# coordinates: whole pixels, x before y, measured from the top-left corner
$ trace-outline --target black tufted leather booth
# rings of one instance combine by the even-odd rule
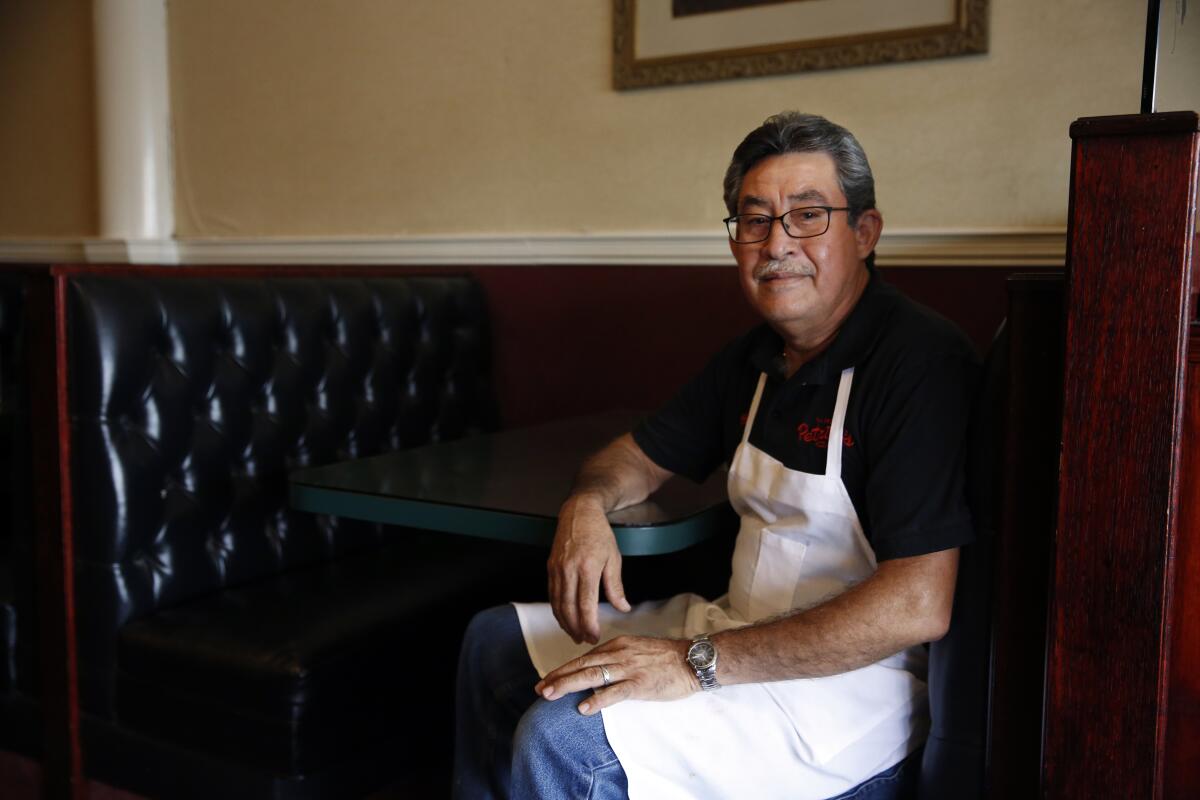
[[[531,549],[294,512],[286,506],[287,473],[298,468],[456,437],[495,427],[486,308],[480,288],[467,278],[200,276],[165,271],[130,275],[78,274],[66,278],[71,489],[78,647],[87,772],[149,794],[187,796],[353,796],[388,776],[449,754],[454,663],[462,626],[476,608],[540,587],[544,553]],[[128,751],[139,741],[154,743],[158,768]],[[174,770],[195,771],[185,790]],[[212,785],[233,775],[236,787]],[[214,757],[234,766],[213,769]]]
[[[280,277],[270,271],[111,270],[60,272],[66,326],[71,500],[86,769],[89,775],[152,797],[353,797],[414,768],[444,769],[450,735],[453,668],[460,628],[475,608],[541,592],[544,552],[292,513],[285,507],[286,472],[291,468],[493,428],[496,422],[489,384],[487,314],[479,287],[467,280],[366,276]],[[975,797],[984,756],[980,681],[986,681],[987,551],[972,563],[964,551],[952,633],[930,653],[934,727],[922,769],[920,798]],[[26,413],[11,403],[11,323],[22,315],[0,280],[0,411]],[[973,487],[995,488],[986,463],[977,464]],[[993,398],[1002,357],[990,360],[987,397]],[[16,482],[30,477],[18,459],[2,462]],[[976,457],[998,461],[993,444],[976,442]],[[18,684],[35,674],[17,658]],[[24,422],[7,423],[0,435],[21,434]],[[630,572],[652,567],[649,559],[627,564]],[[963,605],[963,587],[983,590]],[[975,496],[977,512],[996,498]],[[661,588],[664,571],[654,567],[653,584]]]

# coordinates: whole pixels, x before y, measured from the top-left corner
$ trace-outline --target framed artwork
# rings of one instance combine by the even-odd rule
[[[614,0],[614,85],[624,89],[761,76],[987,52],[987,0],[744,0]]]

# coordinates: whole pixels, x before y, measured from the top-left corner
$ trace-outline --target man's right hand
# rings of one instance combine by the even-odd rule
[[[600,632],[598,609],[599,587],[603,585],[607,599],[619,611],[626,612],[632,609],[625,597],[621,577],[621,556],[601,502],[594,495],[580,494],[570,497],[562,507],[548,564],[549,594],[553,612],[560,625],[576,642],[598,643]]]

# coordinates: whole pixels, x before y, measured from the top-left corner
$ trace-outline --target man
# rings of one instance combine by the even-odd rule
[[[959,547],[973,537],[963,493],[964,440],[976,363],[971,346],[953,326],[889,288],[871,266],[882,226],[867,158],[850,132],[819,117],[788,112],[769,119],[738,146],[724,180],[730,244],[745,295],[766,324],[733,342],[663,409],[586,462],[562,511],[548,566],[551,603],[493,609],[475,618],[460,660],[456,789],[460,797],[721,798],[891,798],[911,782],[925,729],[924,643],[941,637],[949,626]],[[713,603],[689,594],[632,608],[622,592],[621,559],[605,514],[641,501],[675,473],[700,479],[727,462],[730,500],[741,519],[728,594]]]

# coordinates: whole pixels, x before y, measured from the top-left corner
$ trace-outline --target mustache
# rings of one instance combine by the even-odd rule
[[[815,273],[815,267],[809,264],[792,263],[778,260],[770,260],[765,264],[754,269],[753,276],[756,281],[760,281],[778,277],[797,276],[812,277]]]

